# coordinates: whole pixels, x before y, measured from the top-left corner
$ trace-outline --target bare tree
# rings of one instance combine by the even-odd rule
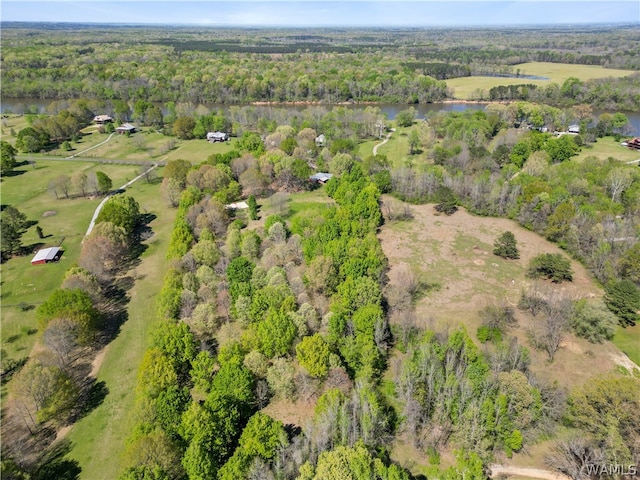
[[[66,198],[70,197],[69,196],[69,192],[72,183],[71,178],[67,175],[59,175],[54,181],[56,192],[62,192]]]
[[[585,438],[572,438],[558,442],[552,448],[551,453],[546,456],[544,461],[546,465],[568,476],[574,480],[581,480],[591,478],[590,472],[586,471],[586,465],[599,465],[605,463],[604,454]]]
[[[570,321],[573,305],[570,297],[556,288],[540,283],[536,283],[527,294],[523,294],[519,306],[528,309],[536,318],[540,312],[541,316],[534,329],[529,332],[535,347],[545,350],[549,357],[549,361],[553,362],[555,356],[570,329]]]
[[[610,192],[612,201],[615,202],[617,197],[630,186],[633,180],[633,175],[629,169],[621,167],[622,168],[614,168],[609,174],[606,181]]]
[[[64,369],[71,361],[71,354],[78,344],[78,338],[80,326],[77,322],[71,319],[63,318],[59,318],[51,321],[43,333],[43,339],[44,343],[55,355],[57,366]]]
[[[88,178],[86,174],[82,171],[73,174],[71,178],[71,182],[73,185],[76,191],[78,191],[82,196],[86,196],[87,186],[87,182]]]

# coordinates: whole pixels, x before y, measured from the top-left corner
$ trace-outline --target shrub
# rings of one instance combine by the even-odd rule
[[[622,281],[610,283],[606,288],[605,302],[607,306],[618,318],[620,325],[624,327],[629,326],[634,326],[640,318],[638,312],[640,309],[640,290],[634,283],[629,280],[622,280]]]
[[[570,261],[560,254],[545,253],[538,255],[531,260],[527,273],[528,278],[536,279],[544,277],[550,280],[554,283],[559,283],[566,280],[572,282],[573,274]]]
[[[517,242],[513,233],[509,231],[506,231],[499,236],[496,240],[494,244],[494,248],[493,253],[498,256],[509,259],[519,259],[519,252],[517,248]]]
[[[571,319],[571,326],[575,334],[580,337],[587,339],[590,343],[601,343],[605,340],[609,340],[613,337],[617,320],[615,316],[600,302],[595,303],[584,300],[580,300],[575,303]]]

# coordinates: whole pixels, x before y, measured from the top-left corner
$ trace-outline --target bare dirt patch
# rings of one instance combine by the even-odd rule
[[[47,217],[52,216],[57,214],[57,212],[52,210],[48,211],[45,211],[42,215],[43,217]]]
[[[264,413],[281,422],[285,425],[291,425],[303,428],[313,419],[315,407],[315,401],[309,401],[302,399],[294,402],[286,399],[272,402],[262,410]]]

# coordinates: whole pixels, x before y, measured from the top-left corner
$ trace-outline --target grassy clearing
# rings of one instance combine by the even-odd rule
[[[416,303],[418,326],[446,330],[462,324],[473,337],[480,323],[478,311],[489,304],[516,306],[522,290],[531,283],[525,276],[525,270],[531,258],[542,252],[557,253],[561,251],[558,247],[507,219],[497,218],[475,217],[462,210],[449,217],[436,214],[432,205],[410,206],[415,218],[410,221],[385,223],[379,235],[383,250],[390,263],[389,278],[392,285],[397,279],[397,274],[403,266],[409,266],[423,282],[438,285]],[[611,343],[594,345],[571,335],[558,353],[556,361],[549,366],[543,353],[532,349],[532,370],[550,381],[557,380],[564,385],[577,385],[598,373],[605,374],[615,369],[622,353]],[[572,260],[574,282],[559,285],[558,288],[575,298],[601,297],[603,293],[582,265]],[[492,254],[493,243],[498,235],[507,230],[512,231],[516,237],[521,258],[517,260],[506,260]],[[519,341],[530,348],[526,330],[534,324],[535,320],[517,311],[520,327],[509,333],[518,337]],[[633,342],[639,345],[638,331],[626,329],[617,341],[627,344],[626,349],[633,349]],[[385,196],[383,202],[398,202]],[[585,370],[585,362],[590,365]]]
[[[624,328],[618,327],[612,342],[637,365],[640,365],[640,324],[635,325],[637,326]]]
[[[11,136],[11,130],[13,129],[17,134],[20,130],[29,126],[25,116],[21,115],[4,114],[0,123],[0,139],[8,142],[15,146],[16,137]]]
[[[617,141],[612,137],[604,137],[599,139],[594,143],[588,146],[582,148],[579,154],[571,159],[578,161],[583,161],[586,157],[594,156],[600,160],[605,160],[611,157],[617,160],[625,162],[640,159],[640,151],[635,151],[625,147],[621,146],[619,141]]]
[[[17,175],[4,177],[2,181],[2,204],[14,206],[26,215],[28,220],[38,221],[26,231],[21,240],[28,253],[13,258],[0,266],[2,278],[2,314],[1,318],[3,345],[8,358],[21,358],[28,355],[36,340],[36,335],[28,333],[36,327],[35,308],[25,311],[17,305],[21,303],[35,306],[43,302],[63,282],[65,272],[79,259],[82,240],[94,211],[102,198],[81,198],[56,200],[47,190],[47,186],[52,179],[63,174],[71,175],[78,170],[87,173],[96,170],[103,171],[112,178],[115,186],[119,186],[135,176],[137,167],[126,165],[103,165],[71,161],[54,161],[38,160],[35,169],[25,165],[17,169]],[[58,263],[34,266],[30,264],[33,252],[42,246],[55,246],[61,243],[64,253]],[[36,225],[41,227],[46,238],[39,239],[36,232]]]
[[[126,446],[126,440],[136,421],[133,415],[138,366],[149,343],[149,333],[158,319],[154,316],[156,296],[160,290],[167,265],[165,258],[166,250],[176,211],[167,209],[158,192],[158,184],[135,183],[129,193],[146,209],[158,217],[149,225],[155,234],[145,243],[148,247],[135,270],[137,279],[134,286],[129,292],[128,318],[116,339],[107,347],[103,362],[96,380],[105,383],[109,393],[102,404],[75,425],[68,436],[74,446],[68,457],[78,461],[82,469],[81,479],[101,479],[116,478],[120,470],[120,459]]]
[[[512,66],[514,70],[519,69],[521,75],[535,75],[549,78],[549,80],[535,80],[523,78],[486,77],[480,76],[466,77],[451,79],[446,81],[448,87],[453,88],[455,97],[461,99],[470,99],[478,89],[487,93],[492,87],[519,84],[533,84],[539,86],[545,86],[551,83],[562,84],[568,77],[576,77],[583,81],[596,78],[617,77],[622,77],[632,74],[631,70],[609,69],[598,66],[593,66],[569,64],[540,62],[531,62]]]

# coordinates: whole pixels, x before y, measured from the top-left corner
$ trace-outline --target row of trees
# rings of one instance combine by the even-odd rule
[[[137,202],[129,196],[117,196],[106,202],[93,231],[84,241],[78,262],[67,271],[63,283],[37,309],[36,316],[40,333],[39,345],[24,366],[13,378],[10,384],[5,426],[9,438],[3,439],[3,457],[13,458],[21,471],[36,472],[36,478],[41,478],[38,463],[46,461],[47,446],[50,442],[49,427],[58,428],[76,421],[101,402],[105,394],[104,386],[87,376],[91,359],[96,350],[111,340],[124,314],[122,302],[124,296],[116,285],[116,277],[125,270],[136,253],[137,231],[141,218]]]
[[[564,135],[558,138],[535,130],[503,129],[517,118],[531,118],[537,107],[526,104],[514,104],[509,106],[492,106],[485,112],[456,113],[434,117],[428,124],[420,124],[413,128],[419,132],[423,153],[412,157],[408,164],[390,169],[392,191],[402,198],[416,202],[439,201],[443,186],[450,189],[457,200],[474,212],[484,215],[508,216],[517,220],[523,225],[558,243],[583,262],[602,283],[626,279],[637,283],[637,244],[636,239],[638,194],[640,186],[637,168],[621,164],[613,159],[602,161],[592,157],[580,162],[567,161],[582,146],[584,137]],[[489,152],[488,143],[491,139],[495,146]]]

